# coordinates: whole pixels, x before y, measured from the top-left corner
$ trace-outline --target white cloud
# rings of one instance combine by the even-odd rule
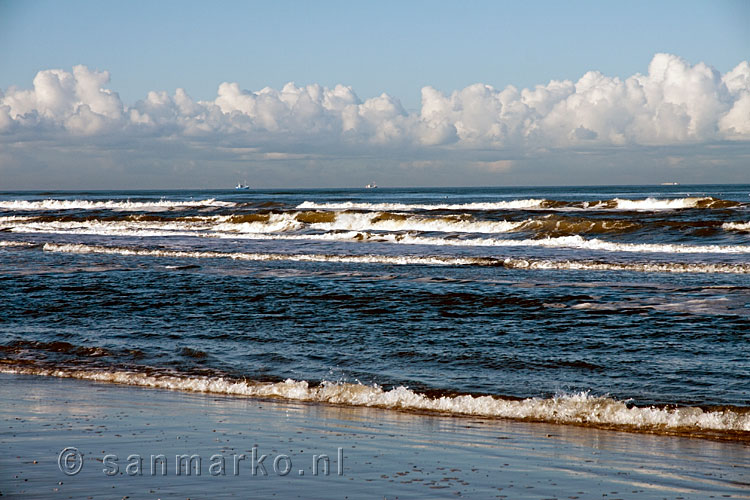
[[[396,98],[385,94],[362,101],[352,88],[341,85],[330,88],[313,85],[298,87],[290,82],[281,89],[244,90],[236,83],[221,83],[214,101],[195,101],[181,88],[171,94],[153,91],[132,106],[122,103],[117,93],[107,88],[110,74],[77,66],[70,72],[57,69],[38,72],[31,89],[9,88],[0,93],[0,142],[15,142],[46,137],[99,136],[132,139],[163,137],[222,142],[229,137],[250,146],[274,151],[284,144],[292,154],[310,144],[325,144],[328,153],[335,154],[337,145],[349,153],[360,148],[409,148],[413,150],[448,149],[505,149],[527,150],[630,145],[671,145],[750,140],[750,63],[745,61],[723,76],[705,63],[691,65],[675,55],[656,54],[648,67],[648,74],[637,74],[623,80],[590,70],[577,81],[555,81],[521,91],[511,86],[501,89],[477,83],[447,95],[429,86],[422,89],[421,110],[409,114]]]

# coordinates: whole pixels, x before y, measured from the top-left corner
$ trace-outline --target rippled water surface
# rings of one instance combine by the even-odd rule
[[[0,193],[0,358],[5,371],[77,376],[130,383],[363,404],[554,420],[567,410],[582,422],[605,406],[622,413],[612,424],[630,423],[652,404],[669,418],[675,405],[723,422],[710,428],[750,432],[750,196],[750,185],[563,188],[295,190],[263,191]],[[704,426],[692,417],[676,426]],[[530,408],[524,397],[553,409]]]

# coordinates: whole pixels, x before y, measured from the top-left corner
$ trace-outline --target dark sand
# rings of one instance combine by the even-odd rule
[[[443,498],[624,498],[750,498],[750,446],[743,443],[638,434],[556,425],[414,414],[370,408],[352,408],[147,389],[68,379],[0,374],[0,488],[3,498],[132,498],[301,498],[400,499]],[[76,447],[83,455],[82,471],[68,477],[58,468],[58,456],[64,447]],[[201,455],[200,475],[174,472],[177,454]],[[313,475],[313,455],[329,455],[330,471],[325,476],[321,459],[317,476]],[[168,462],[165,476],[158,465],[151,476],[151,455],[164,454]],[[253,476],[251,461],[253,447],[259,457],[264,454],[265,477],[260,467]],[[144,462],[141,471],[127,470],[129,455],[140,455]],[[106,468],[120,470],[113,476],[105,475],[104,455],[117,455]],[[218,465],[223,457],[226,475],[215,476]],[[246,455],[234,474],[234,456]],[[337,455],[342,448],[343,464]],[[281,475],[290,463],[289,474]]]

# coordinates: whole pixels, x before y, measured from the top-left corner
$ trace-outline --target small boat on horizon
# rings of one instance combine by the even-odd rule
[[[365,186],[366,189],[373,189],[379,187],[374,183],[370,183]]]
[[[235,187],[236,190],[250,190],[249,185],[241,183],[238,183]]]

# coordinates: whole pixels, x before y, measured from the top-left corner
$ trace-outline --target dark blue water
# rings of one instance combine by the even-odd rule
[[[388,388],[402,385],[425,395],[485,394],[506,398],[548,397],[585,391],[638,405],[728,406],[744,412],[750,405],[750,185],[563,188],[146,192],[0,193],[0,362],[6,369],[112,371],[269,382],[285,380],[356,382]]]

